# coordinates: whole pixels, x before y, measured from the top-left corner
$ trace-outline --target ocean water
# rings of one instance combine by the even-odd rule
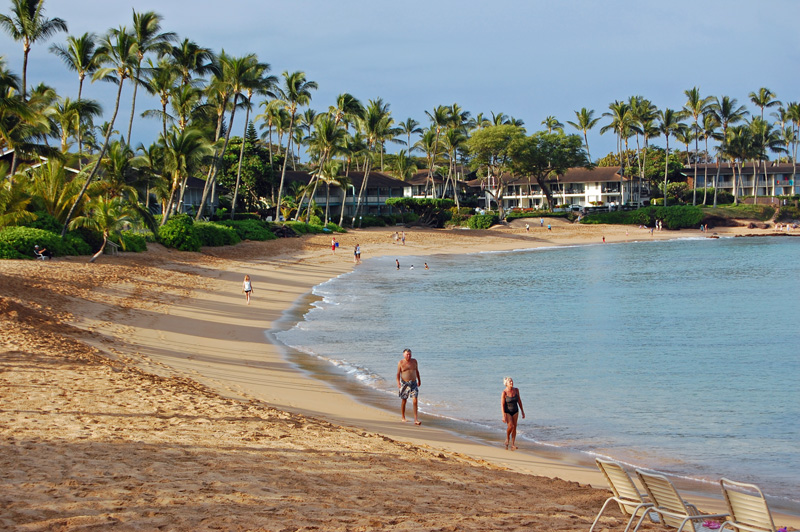
[[[444,256],[400,257],[400,271],[391,256],[367,260],[354,271],[315,287],[313,302],[299,323],[275,334],[278,340],[340,375],[342,383],[381,404],[397,410],[395,374],[402,350],[408,346],[418,360],[421,374],[420,407],[424,415],[458,431],[498,443],[505,437],[500,408],[503,376],[511,375],[520,391],[528,419],[520,420],[517,445],[546,447],[586,457],[608,456],[634,467],[643,467],[710,484],[723,476],[760,485],[764,491],[794,508],[800,501],[800,330],[797,312],[800,289],[800,239],[767,237],[653,241]]]

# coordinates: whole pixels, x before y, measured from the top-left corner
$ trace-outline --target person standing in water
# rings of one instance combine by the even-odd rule
[[[245,275],[244,279],[243,284],[242,292],[246,295],[246,301],[249,306],[250,302],[250,297],[253,290],[251,281],[249,275]]]
[[[418,388],[421,384],[421,380],[417,360],[412,357],[412,353],[410,349],[403,350],[403,359],[399,360],[397,371],[397,382],[399,390],[399,396],[401,399],[401,421],[406,422],[405,411],[407,401],[410,396],[413,402],[414,418],[415,425],[420,425],[421,423],[418,418]]]
[[[525,417],[524,411],[518,388],[513,387],[513,379],[510,377],[505,377],[503,382],[505,386],[501,396],[501,401],[503,417],[503,421],[507,424],[507,432],[505,442],[506,449],[511,445],[511,450],[517,450],[515,444],[518,416],[521,412],[523,420]]]

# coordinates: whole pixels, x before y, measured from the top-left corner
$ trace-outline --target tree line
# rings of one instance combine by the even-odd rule
[[[160,204],[161,225],[182,208],[189,177],[204,179],[202,198],[193,216],[198,220],[208,215],[209,201],[222,188],[230,198],[230,218],[240,209],[271,209],[276,219],[309,216],[318,186],[339,187],[346,195],[354,172],[362,174],[353,220],[363,208],[370,172],[378,168],[405,180],[424,170],[432,184],[438,174],[452,190],[468,168],[487,181],[508,172],[536,179],[553,205],[546,179],[573,166],[590,166],[589,135],[598,125],[600,134],[612,134],[617,141],[613,161],[623,167],[622,174],[644,181],[652,140],[662,137],[666,144],[663,191],[666,200],[671,141],[684,146],[687,163],[729,161],[739,169],[748,162],[765,165],[771,154],[792,162],[796,159],[800,108],[797,102],[782,103],[772,91],[763,87],[748,96],[757,110],[752,113],[730,96],[703,96],[697,86],[685,91],[686,103],[682,109],[660,109],[641,95],[614,102],[598,117],[595,110],[581,108],[567,123],[576,133],[565,134],[565,125],[552,115],[541,122],[542,130],[528,135],[523,121],[503,113],[472,114],[455,103],[425,111],[427,126],[412,118],[395,122],[389,104],[379,97],[363,102],[348,92],[341,93],[324,112],[310,107],[317,84],[299,70],[272,75],[270,65],[253,53],[237,56],[210,49],[163,29],[163,18],[155,12],[133,12],[132,21],[101,34],[69,35],[66,20],[47,16],[44,0],[11,0],[9,13],[0,15],[0,27],[24,47],[20,77],[0,58],[0,149],[4,155],[13,149],[12,162],[0,171],[5,176],[0,191],[0,227],[24,221],[43,209],[62,223],[62,236],[70,226],[114,213],[121,219],[133,219],[151,208],[151,196]],[[30,84],[27,77],[29,50],[65,33],[65,40],[48,47],[77,78],[75,98],[60,95],[45,83]],[[90,83],[110,83],[116,87],[113,109],[105,113],[98,102],[83,96],[87,77]],[[135,124],[141,119],[159,120],[160,133],[151,144],[130,145]],[[287,185],[288,169],[306,169],[312,177],[307,186]],[[136,109],[142,90],[159,103],[154,109]],[[242,136],[232,136],[235,116],[244,114]],[[122,102],[123,87],[133,87],[130,103]],[[402,147],[397,153],[389,153],[387,143]]]

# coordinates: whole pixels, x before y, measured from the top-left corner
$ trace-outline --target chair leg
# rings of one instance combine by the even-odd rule
[[[649,513],[654,510],[652,508],[648,508],[642,515],[639,519],[636,526],[633,531],[633,532],[637,532],[641,526],[644,520],[649,514]],[[660,516],[657,511],[656,513]]]
[[[648,515],[648,510],[652,505],[648,503],[644,503],[637,505],[632,513],[630,518],[623,532],[629,532],[631,525],[636,517],[638,513],[641,509],[644,509],[644,513],[642,517],[643,518]]]
[[[593,532],[594,529],[597,523],[609,504],[609,503],[613,501],[613,498],[608,498],[610,499],[607,499],[602,507],[600,512],[595,519],[591,527],[589,532]]]

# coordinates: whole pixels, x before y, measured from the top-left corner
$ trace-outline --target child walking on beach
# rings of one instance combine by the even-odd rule
[[[242,292],[246,295],[246,301],[249,306],[250,302],[250,296],[253,290],[249,275],[245,275],[244,279],[243,284]]]

